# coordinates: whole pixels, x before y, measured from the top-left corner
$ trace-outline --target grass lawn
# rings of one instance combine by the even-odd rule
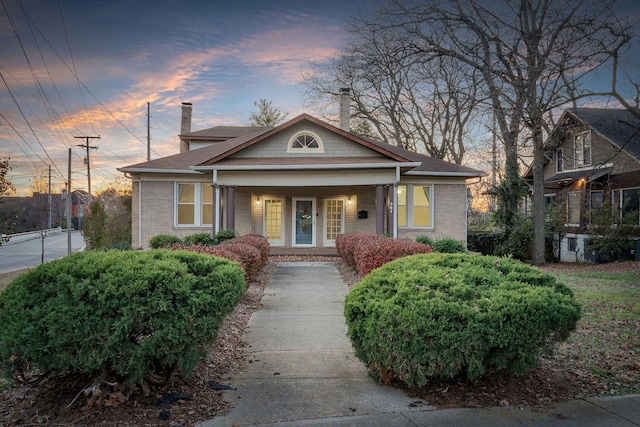
[[[554,358],[559,362],[578,375],[584,375],[587,381],[598,386],[601,394],[625,394],[640,393],[640,263],[629,262],[598,265],[552,266],[544,268],[573,290],[577,299],[582,305],[582,317],[578,324],[578,329],[572,334],[567,342],[559,345]]]

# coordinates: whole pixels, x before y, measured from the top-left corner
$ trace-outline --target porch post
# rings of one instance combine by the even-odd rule
[[[219,194],[220,188],[216,185],[212,186],[213,196],[213,203],[214,205],[212,211],[212,235],[215,235],[219,230],[218,218],[219,216]]]
[[[394,202],[395,202],[394,196],[395,192],[395,186],[390,184],[387,188],[387,204],[388,208],[387,213],[387,232],[389,236],[395,237],[394,230],[395,223],[394,220],[395,216],[394,214],[395,206]]]
[[[235,186],[226,186],[226,200],[225,202],[226,206],[226,213],[227,229],[235,229]]]
[[[384,195],[384,185],[376,185],[376,234],[380,235],[384,233],[384,214],[385,210]]]

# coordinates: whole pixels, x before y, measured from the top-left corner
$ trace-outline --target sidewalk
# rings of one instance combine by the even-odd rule
[[[409,398],[401,391],[392,387],[380,385],[368,375],[365,366],[355,357],[346,333],[343,311],[343,300],[348,291],[332,262],[314,262],[310,263],[279,263],[262,299],[263,307],[251,317],[245,336],[250,364],[231,384],[236,390],[226,392],[226,397],[234,406],[229,414],[198,424],[202,427],[259,425],[298,426],[422,426],[426,425],[453,426],[473,425],[480,426],[640,426],[640,395],[579,400],[559,404],[541,413],[515,407],[483,409],[459,409],[437,410],[427,402]]]

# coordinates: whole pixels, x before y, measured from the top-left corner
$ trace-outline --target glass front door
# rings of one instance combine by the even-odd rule
[[[294,210],[293,215],[294,219],[293,234],[293,246],[315,246],[315,225],[316,221],[315,204],[315,199],[293,199],[293,206]]]

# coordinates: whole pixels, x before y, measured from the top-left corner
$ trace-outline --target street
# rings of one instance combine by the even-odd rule
[[[4,243],[0,248],[0,274],[37,266],[41,263],[42,255],[42,238],[35,238],[25,241]],[[66,256],[68,253],[68,239],[66,231],[61,233],[51,233],[44,238],[44,261],[46,262]],[[84,247],[84,240],[80,231],[73,231],[71,234],[71,247],[73,252],[80,250]]]

